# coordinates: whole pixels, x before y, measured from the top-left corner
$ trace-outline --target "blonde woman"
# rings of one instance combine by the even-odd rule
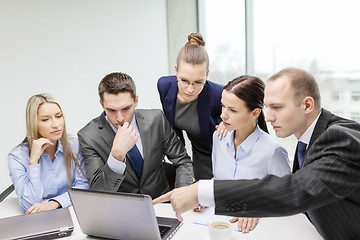
[[[21,207],[26,211],[26,214],[39,212],[64,207],[69,207],[71,204],[67,191],[67,187],[84,188],[88,188],[88,183],[86,177],[78,142],[77,138],[68,138],[66,131],[65,122],[62,110],[59,103],[49,94],[44,94],[33,95],[28,101],[26,109],[26,123],[27,135],[23,142],[12,150],[8,156],[8,163],[10,175]]]

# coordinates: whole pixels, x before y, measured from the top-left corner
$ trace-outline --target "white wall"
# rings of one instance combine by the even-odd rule
[[[120,71],[130,74],[137,84],[139,99],[139,108],[161,108],[156,87],[156,82],[159,77],[168,74],[168,68],[166,14],[166,0],[56,0],[0,0],[0,102],[1,110],[0,125],[2,129],[0,136],[0,192],[11,184],[7,167],[7,154],[15,146],[20,143],[25,136],[25,108],[28,98],[35,94],[45,92],[53,94],[60,102],[65,114],[68,132],[74,134],[89,121],[100,114],[102,110],[98,101],[97,86],[102,77],[111,72]]]

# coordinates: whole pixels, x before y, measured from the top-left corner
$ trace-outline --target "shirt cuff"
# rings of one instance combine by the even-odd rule
[[[215,206],[214,193],[214,180],[199,180],[198,189],[198,200],[200,205],[205,206]]]
[[[64,193],[58,196],[48,199],[48,201],[54,200],[55,201],[59,203],[60,205],[60,207],[65,208],[70,206],[71,204],[70,198],[67,192]]]
[[[110,152],[107,163],[111,170],[112,170],[118,174],[123,175],[124,175],[125,170],[126,166],[125,162],[127,160],[125,159],[124,158],[124,162],[122,162],[114,158]]]

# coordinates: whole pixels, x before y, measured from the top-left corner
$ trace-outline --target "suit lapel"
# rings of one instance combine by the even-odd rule
[[[331,113],[325,109],[322,109],[322,111],[319,118],[317,123],[316,124],[312,135],[309,143],[308,150],[316,140],[327,128],[329,124],[331,116]]]
[[[112,129],[110,125],[107,121],[105,117],[105,112],[103,112],[100,117],[100,118],[99,124],[100,134],[106,144],[109,148],[111,150],[113,144],[114,136],[115,138],[115,133]]]
[[[178,89],[177,86],[176,76],[175,78],[175,81],[172,81],[170,85],[169,89],[166,96],[164,98],[164,111],[165,111],[169,122],[172,127],[174,127],[174,121],[175,107]]]
[[[207,80],[206,82],[203,89],[199,95],[198,100],[197,113],[198,111],[198,118],[200,129],[201,134],[203,137],[207,142],[207,144],[210,144],[212,136],[209,135],[210,120],[210,116],[209,95],[209,88]]]

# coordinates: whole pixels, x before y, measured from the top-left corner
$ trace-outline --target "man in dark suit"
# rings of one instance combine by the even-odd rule
[[[175,187],[187,186],[193,182],[193,173],[191,161],[183,145],[169,124],[161,110],[135,110],[138,103],[138,98],[134,81],[129,75],[122,73],[110,73],[101,80],[98,88],[100,99],[100,103],[104,110],[100,116],[94,119],[78,132],[80,148],[84,158],[87,176],[91,189],[101,190],[148,194],[153,198],[160,196],[170,190],[162,164],[163,155],[166,155],[176,169],[176,176]]]
[[[253,217],[282,216],[306,212],[311,222],[325,239],[360,239],[360,123],[338,117],[321,107],[319,90],[316,82],[311,75],[300,69],[287,68],[269,78],[265,91],[265,97],[264,101],[267,108],[266,120],[271,123],[278,137],[286,137],[294,134],[299,140],[293,169],[295,173],[280,177],[269,175],[261,179],[250,180],[218,181],[204,180],[190,186],[173,191],[155,200],[154,203],[170,199],[178,217],[181,218],[181,213],[199,204],[204,205],[215,205],[216,214],[233,215],[247,217]]]

